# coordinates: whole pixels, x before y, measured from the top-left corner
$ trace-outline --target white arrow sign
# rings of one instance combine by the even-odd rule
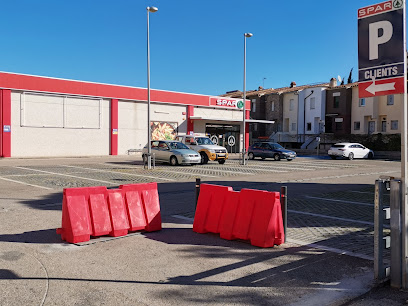
[[[395,82],[389,83],[380,84],[376,85],[375,82],[375,80],[373,80],[373,83],[365,89],[367,91],[374,95],[378,92],[393,90],[395,90]]]

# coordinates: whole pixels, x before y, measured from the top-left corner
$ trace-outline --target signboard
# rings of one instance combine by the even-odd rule
[[[211,97],[210,100],[210,105],[213,106],[217,106],[229,108],[242,109],[244,105],[242,99],[237,99],[224,97],[220,97],[214,98],[216,97]]]
[[[359,70],[359,97],[361,98],[385,95],[399,94],[404,92],[404,37],[405,33],[404,26],[404,5],[403,0],[391,0],[358,9],[358,48]]]
[[[9,125],[4,125],[3,128],[3,132],[11,132],[11,126]]]

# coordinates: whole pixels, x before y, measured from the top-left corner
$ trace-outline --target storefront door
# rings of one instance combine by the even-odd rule
[[[219,145],[225,147],[229,153],[240,153],[240,141],[239,143],[240,135],[240,125],[234,125],[212,124],[206,124],[206,133],[211,139],[214,143]]]

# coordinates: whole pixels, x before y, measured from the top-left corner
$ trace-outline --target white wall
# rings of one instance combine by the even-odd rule
[[[209,108],[199,107],[195,107],[194,110],[194,116],[199,116],[205,118],[224,119],[222,120],[229,121],[242,121],[243,119],[243,115],[242,110],[234,109]]]
[[[12,133],[11,156],[16,157],[59,156],[76,156],[109,155],[110,149],[109,134],[110,110],[110,101],[106,100],[80,97],[13,91],[11,95],[11,127]]]
[[[125,155],[129,149],[142,149],[147,143],[147,102],[119,101],[118,106],[118,155]],[[186,115],[182,114],[187,112],[187,107],[185,106],[161,104],[151,103],[150,112],[150,118],[151,122],[157,121],[170,122],[177,122],[180,132],[186,133]]]

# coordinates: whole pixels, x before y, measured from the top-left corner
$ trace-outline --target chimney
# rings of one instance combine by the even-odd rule
[[[296,82],[292,81],[290,85],[290,88],[296,87]]]
[[[258,89],[258,91],[265,89],[261,86],[259,86]]]
[[[333,78],[330,79],[330,87],[336,87],[337,85],[337,79],[333,77]]]

